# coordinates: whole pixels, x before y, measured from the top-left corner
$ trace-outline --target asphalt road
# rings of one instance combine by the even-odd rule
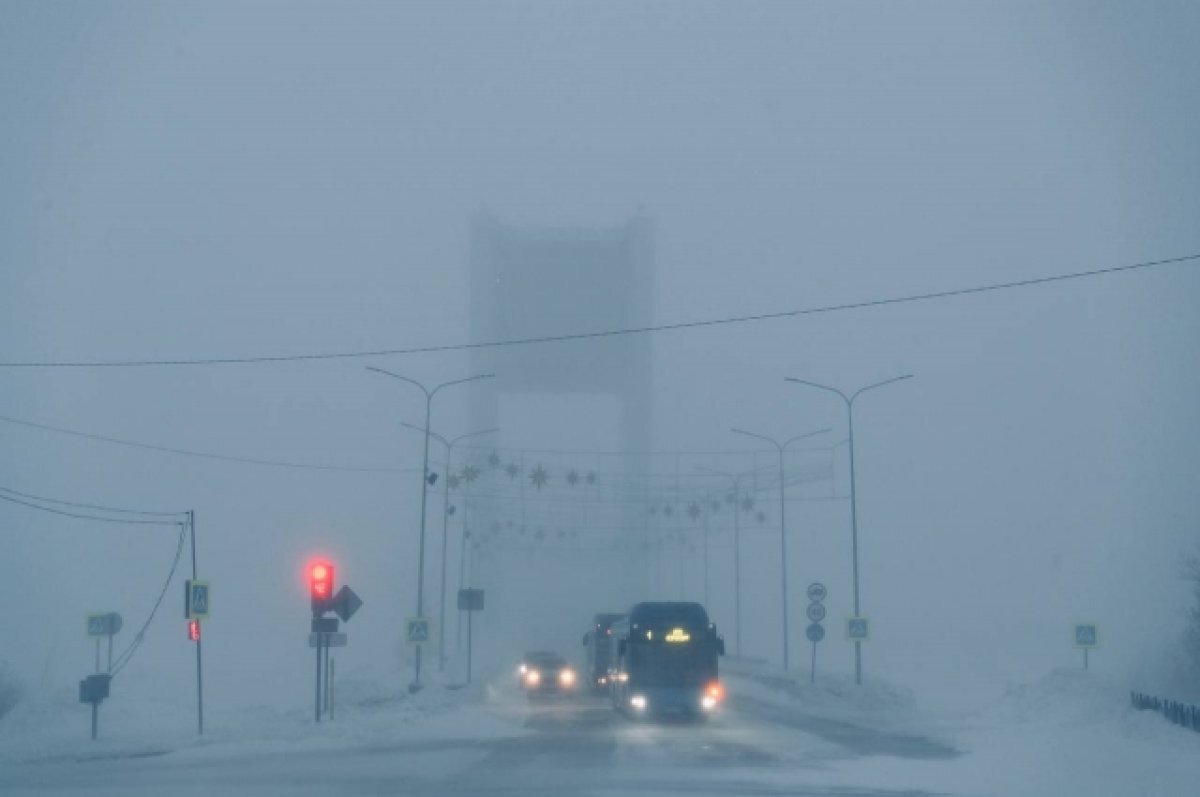
[[[46,760],[7,767],[0,775],[0,794],[75,795],[138,795],[228,797],[239,795],[556,795],[738,795],[833,795],[837,797],[918,797],[927,793],[899,783],[888,789],[833,785],[820,776],[832,766],[876,755],[926,760],[956,757],[957,751],[931,739],[893,734],[808,716],[796,710],[745,698],[708,722],[632,721],[614,713],[605,701],[588,699],[529,702],[515,691],[478,709],[520,729],[516,736],[474,735],[470,726],[448,739],[388,743],[384,738],[338,750],[306,749],[305,745],[265,752],[233,750],[218,759],[177,754]]]

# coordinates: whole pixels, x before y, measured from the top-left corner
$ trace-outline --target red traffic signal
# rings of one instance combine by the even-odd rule
[[[329,602],[333,596],[335,568],[332,564],[325,562],[316,562],[309,567],[310,589],[312,608],[315,612],[322,612],[326,610]]]
[[[199,642],[201,637],[200,622],[194,619],[188,621],[187,625],[188,633],[188,640],[195,642]]]

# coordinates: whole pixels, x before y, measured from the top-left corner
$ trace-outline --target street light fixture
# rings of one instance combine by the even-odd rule
[[[913,377],[912,373],[865,386],[848,395],[837,388],[793,377],[784,377],[787,381],[805,385],[837,394],[846,405],[848,418],[851,517],[852,521],[852,563],[854,612],[855,616],[860,616],[858,548],[856,512],[856,496],[854,458],[853,405],[856,398],[864,392]],[[861,640],[855,639],[855,661],[856,685],[862,685],[861,651]]]
[[[772,438],[737,428],[733,428],[731,432],[767,442],[777,447],[779,460],[780,497],[781,573],[783,665],[785,672],[789,670],[789,642],[787,556],[785,510],[784,452],[787,447],[797,441],[830,431],[829,427],[795,436],[781,443]]]
[[[424,438],[423,463],[421,487],[421,508],[418,565],[417,598],[417,616],[423,617],[424,604],[423,594],[427,491],[429,484],[429,448],[431,412],[433,397],[443,388],[458,384],[494,377],[494,374],[482,374],[442,383],[431,389],[426,388],[422,383],[404,376],[372,366],[366,366],[368,370],[388,376],[418,387],[426,397],[425,423],[423,428]],[[422,655],[422,647],[417,644],[415,654],[415,666],[414,681],[409,687],[410,693],[421,689],[420,679]]]

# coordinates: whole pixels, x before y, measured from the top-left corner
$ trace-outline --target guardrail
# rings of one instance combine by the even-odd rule
[[[1191,705],[1164,699],[1136,692],[1131,692],[1131,702],[1134,708],[1140,710],[1153,710],[1159,712],[1170,721],[1178,725],[1200,732],[1200,706]]]

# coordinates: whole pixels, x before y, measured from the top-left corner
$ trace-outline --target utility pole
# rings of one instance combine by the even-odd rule
[[[423,459],[421,493],[421,507],[418,564],[417,595],[417,617],[424,617],[424,600],[423,596],[426,525],[427,490],[430,478],[429,469],[429,447],[432,401],[437,392],[446,387],[467,382],[494,377],[494,374],[477,375],[440,384],[431,389],[426,388],[422,383],[398,374],[371,366],[367,366],[368,370],[383,374],[418,387],[426,397],[425,412]],[[414,681],[409,687],[409,692],[417,692],[421,687],[422,645],[415,645]],[[438,629],[438,634],[443,633],[443,629]]]
[[[781,574],[782,624],[783,667],[786,673],[789,669],[790,635],[788,593],[787,541],[785,512],[784,452],[788,446],[797,441],[830,431],[829,427],[795,436],[781,443],[769,437],[740,429],[733,428],[734,433],[765,441],[776,447],[778,452],[780,516]]]
[[[198,711],[197,715],[198,727],[198,735],[203,735],[203,697],[202,674],[202,634],[195,640],[196,656],[197,698]],[[196,530],[194,510],[187,510],[187,521],[190,539],[192,574],[193,581],[198,580],[196,553]]]
[[[838,389],[829,386],[792,377],[785,377],[785,381],[801,384],[836,394],[842,399],[847,409],[848,417],[850,492],[852,531],[852,563],[854,612],[856,617],[861,616],[860,606],[859,585],[858,542],[856,511],[856,491],[854,461],[853,403],[858,396],[867,391],[910,378],[914,375],[908,374],[868,385],[849,395]],[[855,662],[856,684],[862,685],[861,640],[855,639]]]

